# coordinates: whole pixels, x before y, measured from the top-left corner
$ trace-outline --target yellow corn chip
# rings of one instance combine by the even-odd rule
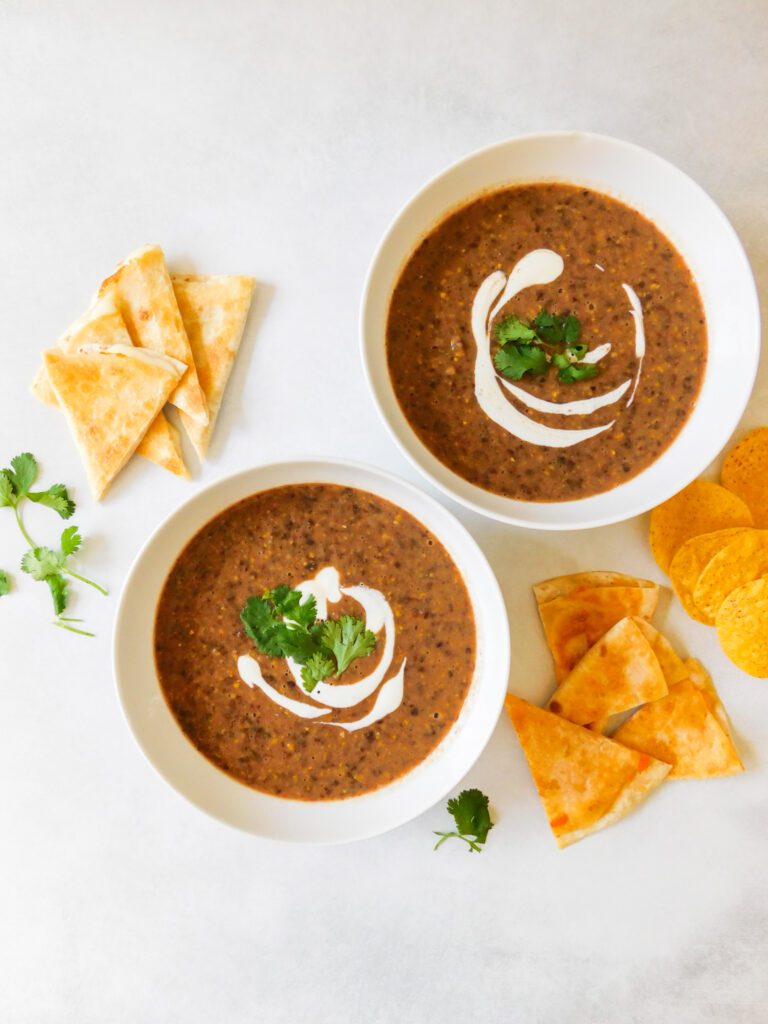
[[[758,678],[768,678],[768,578],[761,578],[742,585],[731,592],[722,603],[716,615],[716,627],[722,648],[731,661],[748,674]]]
[[[506,700],[506,707],[516,730],[558,846],[564,847],[621,819],[657,786],[669,772],[669,766],[644,753],[637,753],[613,741],[508,694]]]
[[[753,516],[755,526],[768,529],[768,428],[762,427],[751,431],[732,449],[726,458],[721,473],[721,482],[724,487],[741,497],[750,509]]]
[[[717,611],[729,593],[741,585],[764,576],[768,576],[768,530],[747,530],[735,537],[712,557],[700,573],[693,591],[693,598],[697,608],[708,623],[714,623]]]
[[[652,583],[648,586],[606,586],[573,591],[565,596],[554,598],[539,605],[539,612],[548,644],[553,657],[557,683],[561,682],[580,659],[608,630],[624,617],[635,615],[650,620],[656,608],[659,596],[659,587]]]
[[[630,618],[624,618],[609,630],[582,658],[558,687],[549,702],[549,710],[577,724],[586,725],[628,710],[665,695],[668,688],[658,660],[651,646],[636,623]]]
[[[616,731],[613,739],[635,750],[641,751],[672,765],[669,778],[700,779],[737,773],[744,770],[732,739],[724,710],[710,679],[699,663],[689,658],[690,678],[672,685],[668,695],[641,708]]]
[[[750,528],[730,528],[696,536],[685,542],[675,554],[669,568],[670,581],[683,607],[691,618],[708,625],[713,625],[713,620],[696,606],[693,593],[701,573],[711,559],[732,540],[740,534],[745,532]]]
[[[697,535],[734,527],[752,526],[752,516],[746,504],[739,497],[717,484],[704,480],[695,480],[680,492],[651,512],[650,541],[652,552],[657,563],[664,572],[668,571],[673,557],[686,541]]]

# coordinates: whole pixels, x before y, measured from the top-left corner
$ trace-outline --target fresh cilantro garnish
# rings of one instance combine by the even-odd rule
[[[337,662],[339,675],[345,671],[353,660],[369,655],[374,649],[376,644],[376,637],[374,633],[366,628],[364,622],[350,615],[344,615],[338,620],[328,620],[323,624],[320,636],[324,646],[333,652]]]
[[[69,519],[75,510],[75,503],[70,498],[64,484],[55,484],[44,491],[31,491],[38,474],[38,462],[31,453],[22,453],[11,460],[10,467],[0,470],[0,507],[12,507],[19,529],[29,546],[21,561],[21,569],[35,580],[46,582],[51,593],[58,626],[83,635],[94,635],[68,625],[72,620],[60,615],[66,609],[68,593],[67,577],[75,578],[93,587],[106,596],[107,591],[97,583],[79,574],[69,566],[68,559],[79,550],[82,540],[76,526],[67,527],[62,533],[59,550],[36,545],[24,525],[21,509],[25,499],[52,509],[63,519]]]
[[[521,380],[527,373],[537,377],[546,374],[551,365],[558,369],[558,380],[563,383],[572,383],[594,377],[600,372],[596,364],[579,365],[589,351],[589,346],[579,341],[581,334],[581,324],[577,317],[571,314],[561,316],[542,309],[530,324],[515,315],[504,316],[495,326],[494,335],[500,346],[494,356],[494,363],[498,371],[511,380]],[[550,353],[544,349],[558,348],[556,352]]]
[[[305,690],[312,693],[317,683],[327,678],[336,674],[336,664],[332,658],[319,650],[309,658],[306,663],[302,666],[301,675]]]
[[[454,818],[456,830],[449,832],[435,832],[440,838],[434,847],[435,851],[448,839],[454,837],[464,840],[468,845],[471,852],[481,852],[481,847],[486,841],[488,833],[493,826],[489,811],[489,798],[478,789],[463,790],[457,797],[448,800],[447,809]]]
[[[505,317],[496,325],[495,332],[495,336],[500,345],[515,341],[525,341],[535,339],[536,334],[532,327],[515,315],[510,315]]]
[[[0,596],[3,596],[9,593],[10,589],[10,580],[6,572],[0,569]]]
[[[507,377],[514,380],[519,380],[527,373],[531,372],[535,376],[546,374],[549,368],[549,362],[543,349],[537,345],[524,343],[520,344],[507,343],[495,353],[494,362],[497,369]]]
[[[302,666],[302,680],[305,691],[311,692],[320,681],[332,676],[340,677],[353,661],[372,652],[376,644],[376,635],[366,628],[363,621],[353,616],[345,615],[338,620],[316,621],[317,609],[314,595],[304,595],[284,584],[257,597],[250,597],[239,615],[246,633],[262,653],[275,657],[289,657]]]

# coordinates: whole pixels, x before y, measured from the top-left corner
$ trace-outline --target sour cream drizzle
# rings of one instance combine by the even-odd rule
[[[383,629],[385,634],[382,655],[375,669],[357,682],[348,684],[317,683],[312,692],[305,692],[301,679],[301,665],[289,657],[286,661],[300,693],[324,708],[318,708],[286,696],[265,681],[257,661],[248,655],[238,658],[238,672],[247,685],[257,687],[278,705],[302,718],[314,718],[329,714],[331,709],[342,709],[356,706],[375,692],[390,669],[395,647],[395,624],[392,609],[381,591],[361,585],[341,587],[338,571],[330,566],[320,570],[314,578],[302,582],[296,587],[304,596],[313,595],[316,601],[318,618],[327,618],[328,603],[337,603],[345,595],[355,600],[363,609],[367,628],[378,634]],[[369,714],[354,722],[324,722],[319,724],[333,725],[351,732],[377,721],[396,710],[402,702],[405,664],[405,658],[397,673],[383,685]]]
[[[587,415],[618,402],[632,386],[631,396],[627,404],[631,405],[639,383],[645,347],[642,307],[633,289],[627,284],[622,285],[630,301],[630,312],[635,322],[635,350],[639,363],[634,382],[629,379],[608,393],[570,402],[559,403],[543,400],[497,375],[490,355],[491,343],[490,325],[497,314],[514,296],[527,287],[551,283],[560,276],[564,268],[563,258],[552,250],[540,249],[529,253],[518,261],[507,278],[501,270],[491,273],[481,284],[474,299],[471,316],[471,325],[476,347],[475,376],[475,397],[486,415],[513,435],[534,445],[557,448],[570,447],[612,428],[615,419],[604,425],[585,429],[559,429],[546,426],[531,419],[504,398],[499,383],[521,403],[539,412],[563,415]],[[612,350],[607,342],[587,354],[582,362],[596,364]]]

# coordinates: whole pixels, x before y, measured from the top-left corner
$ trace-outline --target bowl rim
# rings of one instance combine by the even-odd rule
[[[510,627],[505,601],[497,577],[485,553],[469,531],[446,506],[418,486],[380,468],[355,460],[330,456],[308,455],[256,464],[216,478],[174,507],[150,532],[135,555],[124,580],[115,611],[112,632],[112,673],[122,716],[128,730],[145,761],[166,784],[196,810],[221,823],[258,839],[302,845],[326,846],[372,838],[404,825],[442,801],[473,768],[492,736],[502,712],[509,681],[511,662]],[[340,468],[366,475],[358,487],[367,491],[374,477],[422,505],[449,524],[469,553],[473,565],[483,577],[483,593],[473,597],[470,583],[439,526],[424,523],[415,512],[404,509],[438,538],[457,569],[466,587],[477,625],[480,607],[494,626],[493,666],[482,656],[476,631],[478,647],[473,678],[458,718],[438,744],[422,761],[387,785],[354,797],[325,801],[306,801],[276,796],[250,787],[223,771],[201,753],[181,729],[167,705],[156,674],[154,680],[160,699],[195,757],[241,793],[279,802],[322,808],[329,805],[352,807],[356,801],[399,785],[432,758],[437,759],[446,740],[451,737],[466,707],[468,715],[480,689],[485,690],[482,725],[470,750],[463,757],[459,771],[454,769],[427,799],[410,806],[404,801],[402,813],[392,815],[383,827],[351,828],[342,836],[305,838],[295,835],[271,835],[234,820],[222,810],[203,805],[157,763],[134,722],[125,692],[128,685],[121,668],[124,619],[149,551],[159,535],[192,505],[207,498],[220,488],[255,474],[299,467]],[[175,548],[169,567],[204,525],[243,497],[224,503]],[[249,492],[255,494],[282,484],[275,484]],[[152,605],[152,620],[159,596],[157,592]],[[400,508],[398,500],[378,495]]]
[[[723,449],[737,428],[752,396],[759,367],[761,351],[761,315],[758,289],[749,259],[739,236],[727,215],[703,187],[683,170],[662,156],[636,143],[602,133],[563,129],[519,134],[475,149],[437,172],[403,203],[391,219],[374,251],[366,274],[359,308],[358,325],[361,361],[366,382],[375,407],[391,438],[404,456],[432,485],[456,502],[487,518],[522,528],[552,532],[593,529],[629,520],[645,513],[667,500],[704,472],[710,463]],[[627,512],[592,517],[582,523],[544,521],[536,522],[483,504],[480,500],[458,491],[435,473],[409,448],[386,413],[371,363],[372,341],[366,326],[368,307],[375,284],[380,259],[391,238],[403,220],[425,195],[443,180],[473,161],[501,150],[513,144],[557,140],[585,140],[617,146],[636,152],[668,172],[675,174],[710,205],[731,238],[739,258],[750,305],[750,330],[753,340],[747,372],[750,382],[748,389],[727,418],[728,434],[715,452],[705,451],[700,458],[688,461],[684,471],[685,483],[666,487],[653,497],[635,502]],[[423,238],[452,211],[491,189],[479,188],[445,210],[419,238]],[[524,502],[531,508],[561,504],[577,506],[579,501],[611,493],[610,490],[570,502]],[[422,442],[403,413],[403,418],[419,452],[437,459]],[[448,476],[480,493],[485,490],[468,481],[445,464],[441,463]],[[520,502],[488,491],[490,497],[516,504]],[[655,460],[632,479],[638,479],[659,460]],[[412,248],[401,263],[398,276],[413,252]]]

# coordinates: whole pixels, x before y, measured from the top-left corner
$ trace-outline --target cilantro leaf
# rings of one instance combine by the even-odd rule
[[[496,340],[501,345],[514,341],[527,341],[535,339],[535,331],[521,319],[515,315],[510,315],[505,317],[496,324],[494,332]]]
[[[64,561],[60,553],[48,547],[37,547],[27,551],[24,555],[21,562],[21,569],[38,581],[45,580],[60,573],[63,567]]]
[[[53,509],[64,519],[70,518],[74,512],[76,507],[75,502],[70,499],[65,484],[53,484],[47,491],[29,492],[25,495],[29,500]]]
[[[317,684],[319,682],[335,674],[336,670],[336,665],[332,658],[320,651],[318,651],[309,658],[302,668],[301,675],[304,687],[307,692],[312,692]]]
[[[581,324],[577,317],[572,315],[560,316],[543,309],[534,317],[533,326],[539,339],[550,345],[565,344],[571,344],[578,341],[581,335]]]
[[[9,470],[0,470],[0,507],[13,506],[15,505],[14,487]]]
[[[495,353],[494,362],[497,369],[505,376],[513,380],[519,380],[528,372],[538,376],[546,373],[549,366],[546,354],[539,346],[531,344],[512,344],[507,343]]]
[[[10,476],[16,498],[26,496],[37,476],[38,470],[37,463],[33,455],[29,453],[22,453],[11,460],[12,471],[5,471]]]
[[[366,656],[374,650],[376,643],[376,635],[370,630],[366,629],[365,622],[353,616],[345,615],[338,620],[328,620],[324,623],[321,634],[323,645],[333,652],[338,666],[338,674],[341,675],[355,659]]]
[[[293,589],[287,585],[283,584],[264,594],[264,598],[272,602],[277,612],[298,625],[308,628],[314,624],[317,613],[316,598],[311,594],[304,597],[300,591]]]
[[[46,577],[46,581],[51,592],[55,614],[58,616],[65,610],[67,603],[68,589],[66,580],[60,573]]]
[[[582,380],[590,379],[596,376],[600,370],[595,364],[584,364],[578,365],[569,363],[568,365],[560,368],[558,372],[558,379],[564,383],[573,383]]]
[[[588,352],[588,345],[583,343],[578,344],[570,344],[565,350],[565,355],[571,360],[575,362],[581,362]]]
[[[478,789],[469,789],[461,792],[458,796],[448,800],[447,808],[454,818],[456,830],[452,832],[436,832],[435,834],[441,837],[436,844],[435,849],[448,839],[453,837],[462,839],[469,845],[470,851],[481,852],[481,847],[486,841],[488,833],[493,826],[489,811],[489,798]]]
[[[9,593],[10,589],[11,589],[10,580],[6,572],[0,569],[0,596],[3,596]]]
[[[82,540],[77,527],[73,525],[64,529],[61,536],[60,546],[62,554],[65,558],[78,551],[81,545]]]
[[[241,611],[240,617],[247,634],[260,650],[267,655],[278,657],[283,656],[283,651],[278,636],[278,627],[283,623],[275,616],[272,604],[266,598],[250,597]]]
[[[581,335],[581,322],[574,316],[570,314],[564,318],[562,325],[563,335],[563,340],[565,344],[570,345],[578,341]]]

